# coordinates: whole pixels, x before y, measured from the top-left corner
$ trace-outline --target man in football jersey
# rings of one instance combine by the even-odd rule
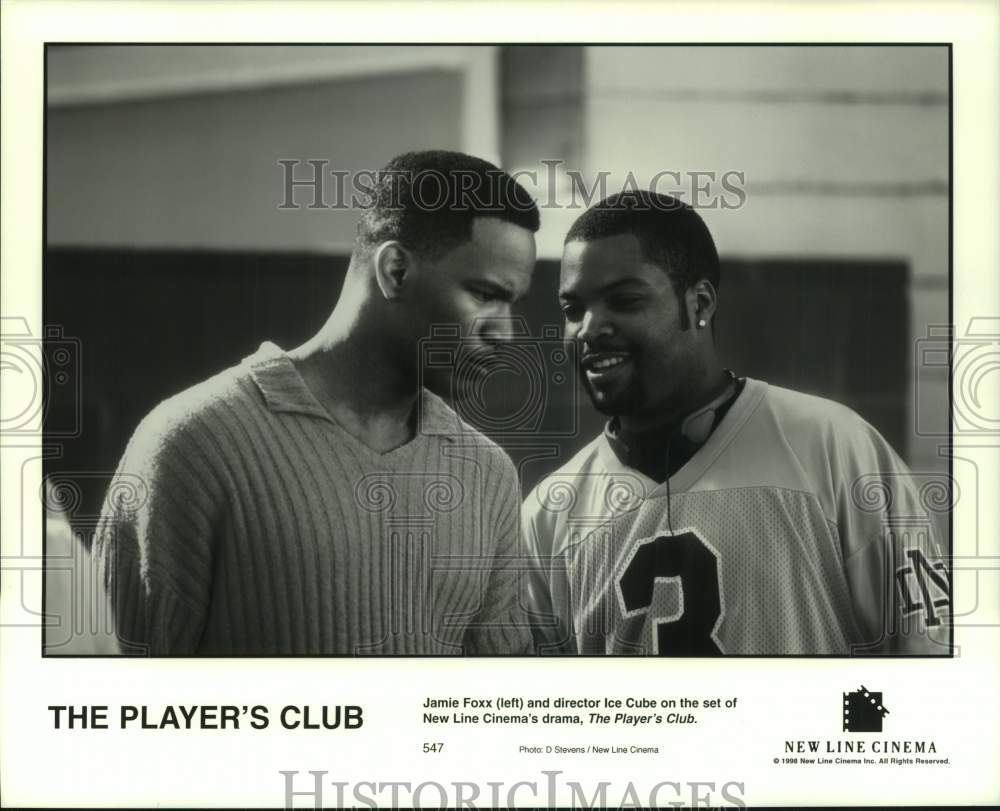
[[[602,201],[579,218],[566,236],[559,285],[567,340],[576,342],[583,382],[595,407],[610,418],[603,432],[529,494],[522,507],[522,525],[535,566],[530,582],[539,644],[543,651],[588,654],[654,654],[679,656],[889,653],[948,654],[949,581],[929,520],[902,462],[880,435],[854,412],[836,403],[739,376],[722,366],[712,333],[719,304],[719,260],[712,237],[700,216],[689,206],[663,195],[629,192]]]
[[[339,299],[324,327],[306,343],[287,352],[268,342],[238,365],[160,404],[139,426],[125,452],[98,528],[98,551],[124,649],[141,653],[184,655],[390,654],[523,653],[531,650],[531,635],[518,599],[517,576],[519,491],[515,469],[501,449],[460,420],[444,401],[421,385],[449,388],[449,365],[420,366],[420,347],[435,325],[452,325],[466,354],[486,354],[509,333],[510,306],[527,292],[535,261],[536,205],[522,187],[491,163],[460,153],[433,151],[399,155],[377,174]]]

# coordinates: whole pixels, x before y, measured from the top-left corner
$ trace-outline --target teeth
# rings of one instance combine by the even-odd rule
[[[591,368],[596,370],[609,368],[621,364],[627,359],[619,356],[619,357],[610,358],[594,362],[591,367]]]

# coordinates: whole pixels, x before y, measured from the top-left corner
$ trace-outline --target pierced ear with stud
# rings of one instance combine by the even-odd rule
[[[703,329],[709,326],[711,319],[714,314],[717,301],[715,289],[708,279],[701,278],[686,291],[686,302],[690,319],[689,324],[693,324],[696,329]]]

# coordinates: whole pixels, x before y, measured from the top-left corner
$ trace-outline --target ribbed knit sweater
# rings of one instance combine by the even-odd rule
[[[373,451],[339,425],[311,393],[288,356],[267,342],[244,362],[162,403],[143,420],[128,445],[107,498],[97,536],[97,550],[123,650],[163,655],[410,654],[505,654],[530,652],[530,635],[518,599],[518,489],[515,469],[503,450],[461,421],[443,401],[425,390],[420,393],[416,438],[386,454]]]

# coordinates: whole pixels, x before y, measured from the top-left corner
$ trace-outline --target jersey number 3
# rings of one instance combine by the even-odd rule
[[[663,618],[651,616],[658,656],[717,656],[723,653],[713,635],[722,612],[718,561],[715,553],[693,532],[683,532],[675,535],[657,537],[637,547],[619,582],[620,594],[627,616],[649,611],[653,601],[655,583],[659,580],[674,580],[678,583],[680,607],[676,615]]]

